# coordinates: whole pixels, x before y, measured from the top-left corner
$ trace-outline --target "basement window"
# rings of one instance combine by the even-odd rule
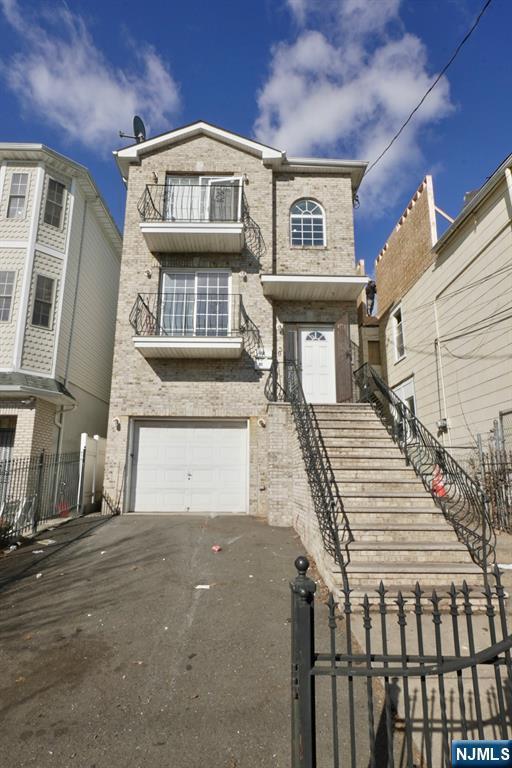
[[[405,357],[405,346],[403,322],[402,309],[400,305],[392,313],[393,334],[395,357],[395,363]]]

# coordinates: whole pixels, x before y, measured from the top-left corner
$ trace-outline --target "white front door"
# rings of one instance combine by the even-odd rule
[[[334,339],[334,327],[318,326],[316,327],[304,327],[300,329],[301,376],[303,389],[307,402],[316,403],[336,403]]]

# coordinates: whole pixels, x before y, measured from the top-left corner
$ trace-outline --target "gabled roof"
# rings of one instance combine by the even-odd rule
[[[0,160],[27,162],[39,162],[47,163],[56,171],[76,180],[82,192],[94,210],[110,239],[114,247],[120,255],[122,243],[122,237],[110,211],[94,180],[86,167],[50,148],[43,144],[37,143],[0,142]]]
[[[287,157],[286,152],[269,146],[214,125],[205,121],[201,120],[153,137],[143,142],[133,144],[115,151],[114,155],[121,173],[125,180],[128,176],[130,164],[139,164],[144,154],[170,146],[178,141],[200,135],[208,136],[245,151],[261,159],[263,164],[284,171],[338,172],[350,174],[354,191],[358,188],[367,166],[367,162],[335,159]]]

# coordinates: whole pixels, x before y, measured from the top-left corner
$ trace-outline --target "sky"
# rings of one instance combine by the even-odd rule
[[[187,3],[163,0],[142,4],[139,0],[70,0],[66,3],[29,0],[0,0],[0,141],[39,141],[88,166],[120,228],[123,224],[125,191],[111,152],[125,143],[118,135],[120,129],[130,134],[133,114],[143,116],[149,136],[202,119],[298,155],[375,160],[441,70],[479,12],[485,0],[201,0]],[[493,0],[469,41],[395,144],[363,181],[359,193],[360,206],[356,211],[356,259],[365,259],[368,273],[373,273],[374,260],[426,173],[433,174],[436,203],[453,217],[461,211],[464,193],[482,185],[511,150],[512,122],[510,31],[512,24],[512,0]]]

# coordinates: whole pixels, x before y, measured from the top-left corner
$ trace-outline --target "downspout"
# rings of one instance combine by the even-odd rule
[[[437,296],[433,303],[436,334],[434,342],[436,351],[436,358],[438,373],[441,388],[442,406],[443,404],[442,412],[439,414],[441,418],[446,418],[448,421],[448,416],[444,378],[441,346],[440,341],[439,322],[437,308]],[[443,435],[443,443],[445,436],[447,444],[451,447],[451,441],[449,429]]]
[[[72,316],[64,377],[64,387],[67,389],[69,378],[69,369],[73,336],[74,332],[77,302],[80,278],[80,272],[82,257],[85,227],[85,223],[88,205],[88,201],[85,197],[82,219],[77,269],[77,274],[73,304],[74,308]],[[67,408],[63,404],[60,408],[59,412],[55,418],[55,424],[58,430],[57,447],[57,455],[61,453],[64,419],[65,414],[70,412],[76,409],[77,405],[75,402],[72,406]]]

